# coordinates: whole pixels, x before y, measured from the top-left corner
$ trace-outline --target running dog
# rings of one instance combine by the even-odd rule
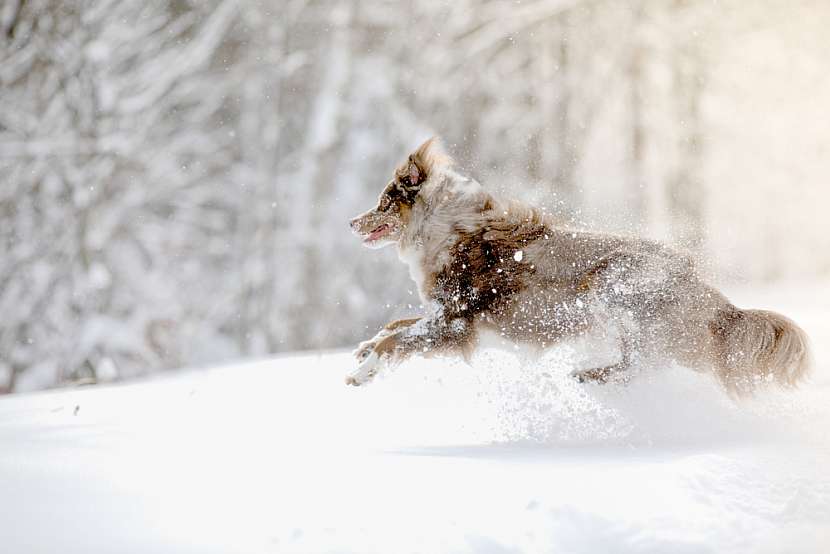
[[[696,370],[712,370],[724,387],[733,394],[750,394],[760,383],[771,382],[790,387],[806,374],[810,362],[806,334],[788,318],[771,311],[739,309],[699,277],[690,258],[653,241],[568,229],[537,208],[491,195],[477,182],[458,173],[435,138],[422,143],[399,167],[380,195],[377,206],[350,221],[351,228],[371,249],[394,244],[417,286],[426,311],[423,316],[391,322],[355,350],[358,366],[346,376],[346,384],[361,385],[370,381],[382,367],[398,364],[413,354],[459,354],[469,358],[482,331],[490,330],[510,340],[545,348],[570,337],[600,335],[614,340],[619,347],[619,361],[607,366],[581,369],[572,373],[579,381],[605,382],[624,379],[633,361],[672,360]]]

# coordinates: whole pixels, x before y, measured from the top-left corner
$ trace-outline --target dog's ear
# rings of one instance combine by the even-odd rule
[[[440,141],[437,137],[432,137],[419,146],[410,156],[406,164],[399,169],[398,174],[399,178],[408,178],[408,184],[413,187],[417,187],[427,179],[433,171],[440,167],[450,166],[452,162],[448,155],[445,153]]]

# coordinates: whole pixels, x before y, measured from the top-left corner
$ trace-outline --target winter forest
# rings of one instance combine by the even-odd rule
[[[399,161],[426,138],[438,134],[463,170],[494,190],[540,204],[582,227],[653,237],[693,252],[716,283],[817,282],[830,280],[830,127],[827,104],[830,93],[830,3],[820,0],[473,0],[402,2],[387,0],[147,0],[1,0],[0,5],[0,391],[9,392],[118,380],[158,371],[294,351],[352,347],[390,318],[417,311],[418,295],[393,249],[369,251],[348,231],[348,220],[372,204]]]

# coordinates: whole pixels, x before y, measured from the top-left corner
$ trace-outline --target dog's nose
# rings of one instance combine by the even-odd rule
[[[353,218],[355,219],[350,220],[349,224],[350,228],[354,231],[357,231],[358,229],[358,218]]]

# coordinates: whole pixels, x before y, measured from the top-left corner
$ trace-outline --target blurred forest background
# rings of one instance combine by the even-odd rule
[[[457,0],[443,2],[375,0],[0,0],[0,389],[5,392],[128,377],[159,370],[293,350],[342,347],[357,342],[390,317],[417,310],[417,294],[393,250],[366,251],[348,231],[347,219],[370,206],[397,162],[429,135],[441,135],[462,168],[487,186],[546,205],[581,225],[667,240],[698,253],[716,281],[813,281],[830,279],[830,32],[830,3],[821,0]]]

